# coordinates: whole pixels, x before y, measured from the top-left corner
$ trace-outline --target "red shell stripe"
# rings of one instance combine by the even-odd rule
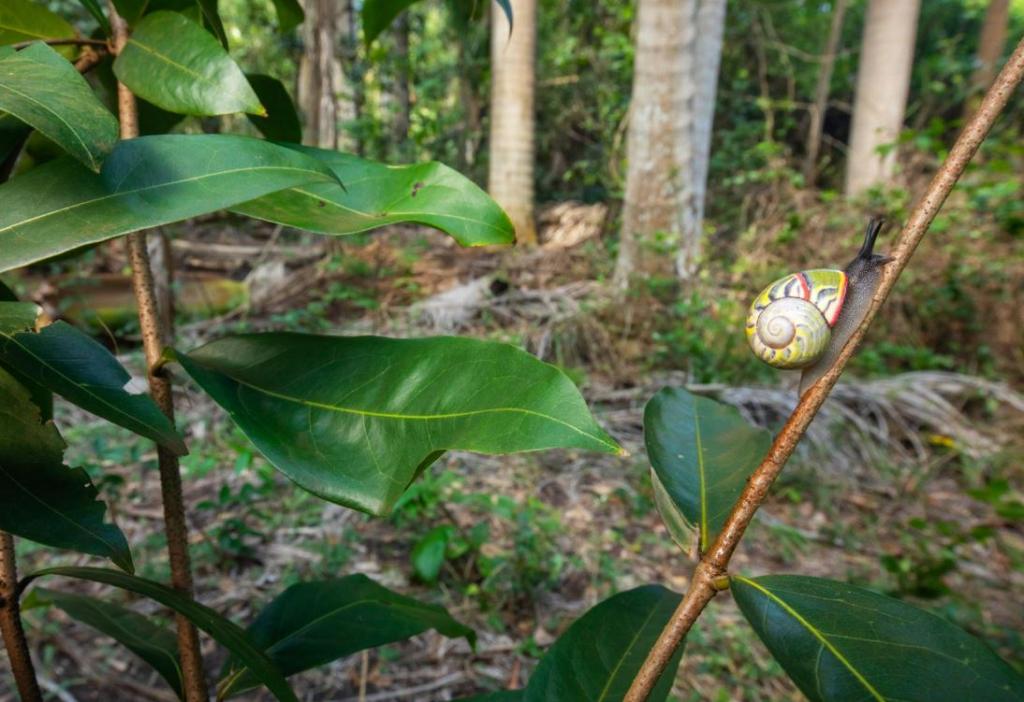
[[[834,327],[834,326],[843,307],[848,288],[848,276],[844,273],[842,276],[841,285],[837,295],[837,305],[835,306],[835,310],[827,321],[830,327]]]
[[[811,286],[809,280],[804,272],[798,272],[796,275],[798,281],[800,282],[803,294],[802,295],[802,299],[806,300],[810,300],[810,290]]]

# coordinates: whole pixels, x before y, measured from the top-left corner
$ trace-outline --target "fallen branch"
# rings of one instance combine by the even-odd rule
[[[745,531],[778,475],[794,451],[841,374],[941,207],[1014,91],[1024,77],[1024,39],[1022,39],[986,95],[981,105],[962,131],[943,165],[936,174],[902,230],[891,255],[893,260],[883,269],[881,281],[866,315],[830,369],[806,391],[761,463],[754,472],[715,541],[696,566],[686,594],[652,648],[623,701],[642,702],[646,700],[680,644],[705,607],[725,584],[729,562]]]

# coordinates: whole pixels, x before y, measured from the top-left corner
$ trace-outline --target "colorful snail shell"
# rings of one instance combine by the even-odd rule
[[[876,239],[884,221],[875,217],[868,225],[863,246],[857,256],[844,270],[818,269],[790,274],[774,282],[762,291],[752,303],[746,324],[746,332],[751,349],[764,362],[781,369],[803,369],[800,390],[801,394],[829,368],[860,322],[869,307],[880,277],[881,268],[890,258],[872,252]]]

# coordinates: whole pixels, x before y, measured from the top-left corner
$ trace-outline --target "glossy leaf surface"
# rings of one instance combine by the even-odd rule
[[[298,143],[302,142],[302,129],[295,106],[285,86],[277,79],[271,76],[262,74],[247,74],[247,78],[267,112],[267,116],[247,115],[248,120],[267,138],[276,141]]]
[[[92,170],[98,172],[103,159],[118,140],[118,122],[102,104],[74,66],[48,46],[39,41],[0,61],[0,111],[5,111],[42,133]]]
[[[444,608],[418,601],[391,591],[363,575],[357,574],[335,580],[301,583],[291,586],[269,604],[247,630],[252,642],[264,650],[286,676],[299,673],[366,649],[404,640],[431,629],[451,638],[464,637],[474,644],[475,632],[453,619]],[[252,678],[233,660],[228,668],[233,668],[220,687],[220,695],[227,696],[252,686]]]
[[[731,589],[741,611],[795,683],[812,702],[850,702],[899,700],[903,702],[962,702],[966,700],[1005,702],[1024,699],[1024,679],[981,642],[942,618],[898,600],[843,583],[813,577],[780,575],[752,578],[733,576]]]
[[[648,585],[617,594],[597,604],[570,626],[545,654],[529,681],[524,698],[525,702],[562,702],[569,700],[584,702],[617,702],[622,700],[652,646],[681,599],[680,595],[657,585]],[[664,702],[670,692],[682,654],[682,645],[658,681],[648,698],[648,702]]]
[[[199,25],[176,12],[159,11],[145,16],[138,24],[127,45],[114,62],[113,68],[117,78],[139,96],[156,106],[172,112],[198,116],[208,116],[242,112],[263,114],[264,110],[241,70],[216,39]]]
[[[243,630],[211,609],[174,590],[169,587],[153,581],[107,569],[80,567],[56,567],[38,571],[28,576],[27,581],[50,575],[63,576],[106,584],[147,597],[181,614],[223,646],[247,666],[256,678],[281,702],[299,702],[276,665],[254,644]]]
[[[701,552],[712,542],[744,488],[747,479],[760,462],[770,445],[771,439],[769,432],[751,425],[733,408],[710,399],[694,395],[681,388],[665,388],[657,393],[647,404],[644,415],[645,441],[650,461],[661,483],[684,517],[698,529]]]
[[[170,422],[148,395],[127,393],[124,388],[131,377],[107,349],[87,335],[66,323],[58,321],[36,332],[9,333],[0,323],[0,365],[15,370],[23,377],[63,397],[78,406],[142,436],[150,438],[180,455],[186,453],[185,445]],[[6,307],[17,303],[0,303],[0,318]]]
[[[514,241],[514,230],[506,214],[492,199],[471,181],[452,169],[435,162],[404,166],[388,166],[348,154],[309,147],[294,147],[317,158],[332,169],[344,187],[332,183],[314,184],[272,194],[233,208],[236,212],[278,223],[324,234],[345,235],[366,231],[388,224],[414,222],[437,228],[451,235],[463,246],[509,244]]]
[[[171,686],[180,699],[184,699],[181,668],[177,648],[177,637],[171,630],[153,623],[150,618],[117,604],[92,597],[37,587],[32,590],[37,602],[56,606],[72,618],[114,639],[148,664]]]
[[[33,403],[28,390],[0,368],[0,395],[4,400],[0,405],[0,530],[46,545],[108,558],[127,571],[133,571],[131,555],[123,534],[114,524],[104,522],[105,504],[97,500],[97,492],[83,468],[71,469],[63,464],[64,443],[52,422],[43,422],[39,408]]]
[[[29,0],[3,0],[0,4],[0,45],[12,44],[39,39],[57,39],[74,37],[76,33],[72,25],[40,3]]]
[[[221,209],[275,190],[318,180],[333,180],[333,174],[318,161],[298,152],[257,139],[224,135],[158,135],[120,142],[104,163],[100,176],[65,158],[39,166],[0,187],[0,272],[22,266],[133,231],[180,220]]]
[[[227,411],[242,430],[278,469],[304,488],[331,501],[375,514],[386,514],[414,478],[445,449],[457,449],[499,454],[563,447],[609,452],[619,452],[619,446],[596,424],[574,384],[561,371],[510,345],[464,338],[446,337],[401,340],[378,337],[336,337],[281,333],[229,336],[178,357],[185,370]]]

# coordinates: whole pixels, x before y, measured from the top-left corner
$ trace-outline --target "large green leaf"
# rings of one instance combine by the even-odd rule
[[[24,581],[29,582],[44,576],[57,575],[106,584],[147,597],[169,608],[187,618],[198,628],[203,630],[245,664],[261,684],[265,685],[277,699],[283,702],[299,702],[278,668],[250,639],[242,629],[216,612],[169,587],[153,581],[107,569],[80,567],[56,567],[37,571],[26,577]]]
[[[247,115],[248,119],[267,138],[277,141],[298,143],[302,141],[302,129],[295,106],[285,86],[277,79],[271,76],[262,74],[247,74],[246,76],[267,111],[267,116]]]
[[[288,32],[292,30],[304,21],[305,17],[302,7],[297,0],[273,0],[273,2],[278,20],[278,27],[281,32]]]
[[[330,235],[347,235],[394,223],[413,222],[437,228],[448,233],[464,246],[513,243],[514,230],[506,214],[490,197],[464,176],[442,164],[435,162],[403,166],[389,166],[335,151],[296,146],[302,152],[318,158],[330,167],[344,186],[333,184],[315,184],[275,193],[233,208],[236,212],[290,226]]]
[[[0,187],[0,271],[12,269],[133,231],[172,222],[214,211],[279,189],[335,177],[320,162],[301,153],[257,139],[226,135],[160,135],[121,141],[105,161],[99,176],[65,158],[37,167]]]
[[[108,558],[124,570],[133,571],[131,554],[123,534],[114,524],[104,522],[105,504],[96,500],[97,492],[84,469],[69,469],[63,463],[64,443],[52,422],[44,422],[27,389],[4,370],[0,370],[0,433],[0,529],[42,544]]]
[[[771,438],[767,431],[753,426],[742,418],[736,409],[710,399],[694,395],[681,388],[665,388],[657,393],[647,404],[644,415],[645,441],[649,459],[664,489],[685,517],[698,529],[701,551],[705,550],[715,537],[742,491],[747,480],[770,446]]]
[[[0,111],[5,111],[38,130],[92,170],[98,172],[102,160],[118,140],[118,123],[115,117],[104,107],[80,73],[66,60],[45,44],[38,42],[0,61]]]
[[[33,303],[17,302],[17,296],[0,282],[0,335],[34,330],[37,319],[42,312],[41,308]],[[47,421],[53,418],[53,396],[49,390],[26,377],[13,368],[0,362],[0,366],[28,391],[32,402],[39,409],[41,420]]]
[[[302,672],[363,650],[407,639],[431,629],[451,638],[464,637],[474,644],[475,632],[453,619],[444,608],[424,603],[391,591],[363,575],[357,574],[335,580],[301,583],[291,586],[269,604],[257,617],[247,631],[252,642],[261,648],[286,676]],[[225,697],[251,687],[255,681],[234,658],[227,667],[228,673],[219,687],[219,696]]]
[[[218,402],[273,464],[301,486],[326,499],[375,514],[385,514],[422,469],[448,448],[499,454],[563,447],[612,452],[621,449],[596,423],[575,386],[561,371],[508,344],[452,337],[401,340],[376,337],[339,337],[273,333],[225,337],[177,358],[190,375]]]
[[[27,331],[13,333],[0,327],[0,364],[16,371],[23,377],[61,396],[80,407],[143,436],[150,438],[180,455],[187,452],[184,443],[170,422],[147,394],[130,394],[123,389],[131,377],[107,349],[84,333],[63,322],[56,322],[37,332]],[[0,320],[6,308],[26,303],[0,303]]]
[[[179,698],[184,699],[181,668],[177,648],[177,639],[174,632],[153,622],[150,618],[114,603],[92,597],[36,587],[31,591],[37,603],[56,606],[74,619],[114,639],[134,653],[149,665],[172,687]]]
[[[73,26],[41,4],[27,0],[3,0],[0,4],[0,46],[38,39],[57,39],[74,37],[76,33]]]
[[[139,96],[159,107],[172,112],[200,116],[247,112],[265,115],[265,110],[239,67],[230,57],[218,41],[200,26],[176,12],[158,11],[146,16],[140,21],[126,46],[115,61],[113,67],[117,78]]]
[[[617,594],[593,607],[574,623],[552,646],[544,656],[529,681],[524,698],[525,702],[615,702],[622,700],[652,646],[681,600],[680,595],[658,585],[648,585]],[[664,702],[671,690],[682,653],[681,645],[648,698],[648,702]]]
[[[971,700],[990,702],[1010,702],[1024,699],[1024,679],[984,644],[946,620],[898,600],[843,583],[813,577],[780,575],[752,579],[733,575],[731,590],[745,617],[804,694],[814,702],[963,702]]]

